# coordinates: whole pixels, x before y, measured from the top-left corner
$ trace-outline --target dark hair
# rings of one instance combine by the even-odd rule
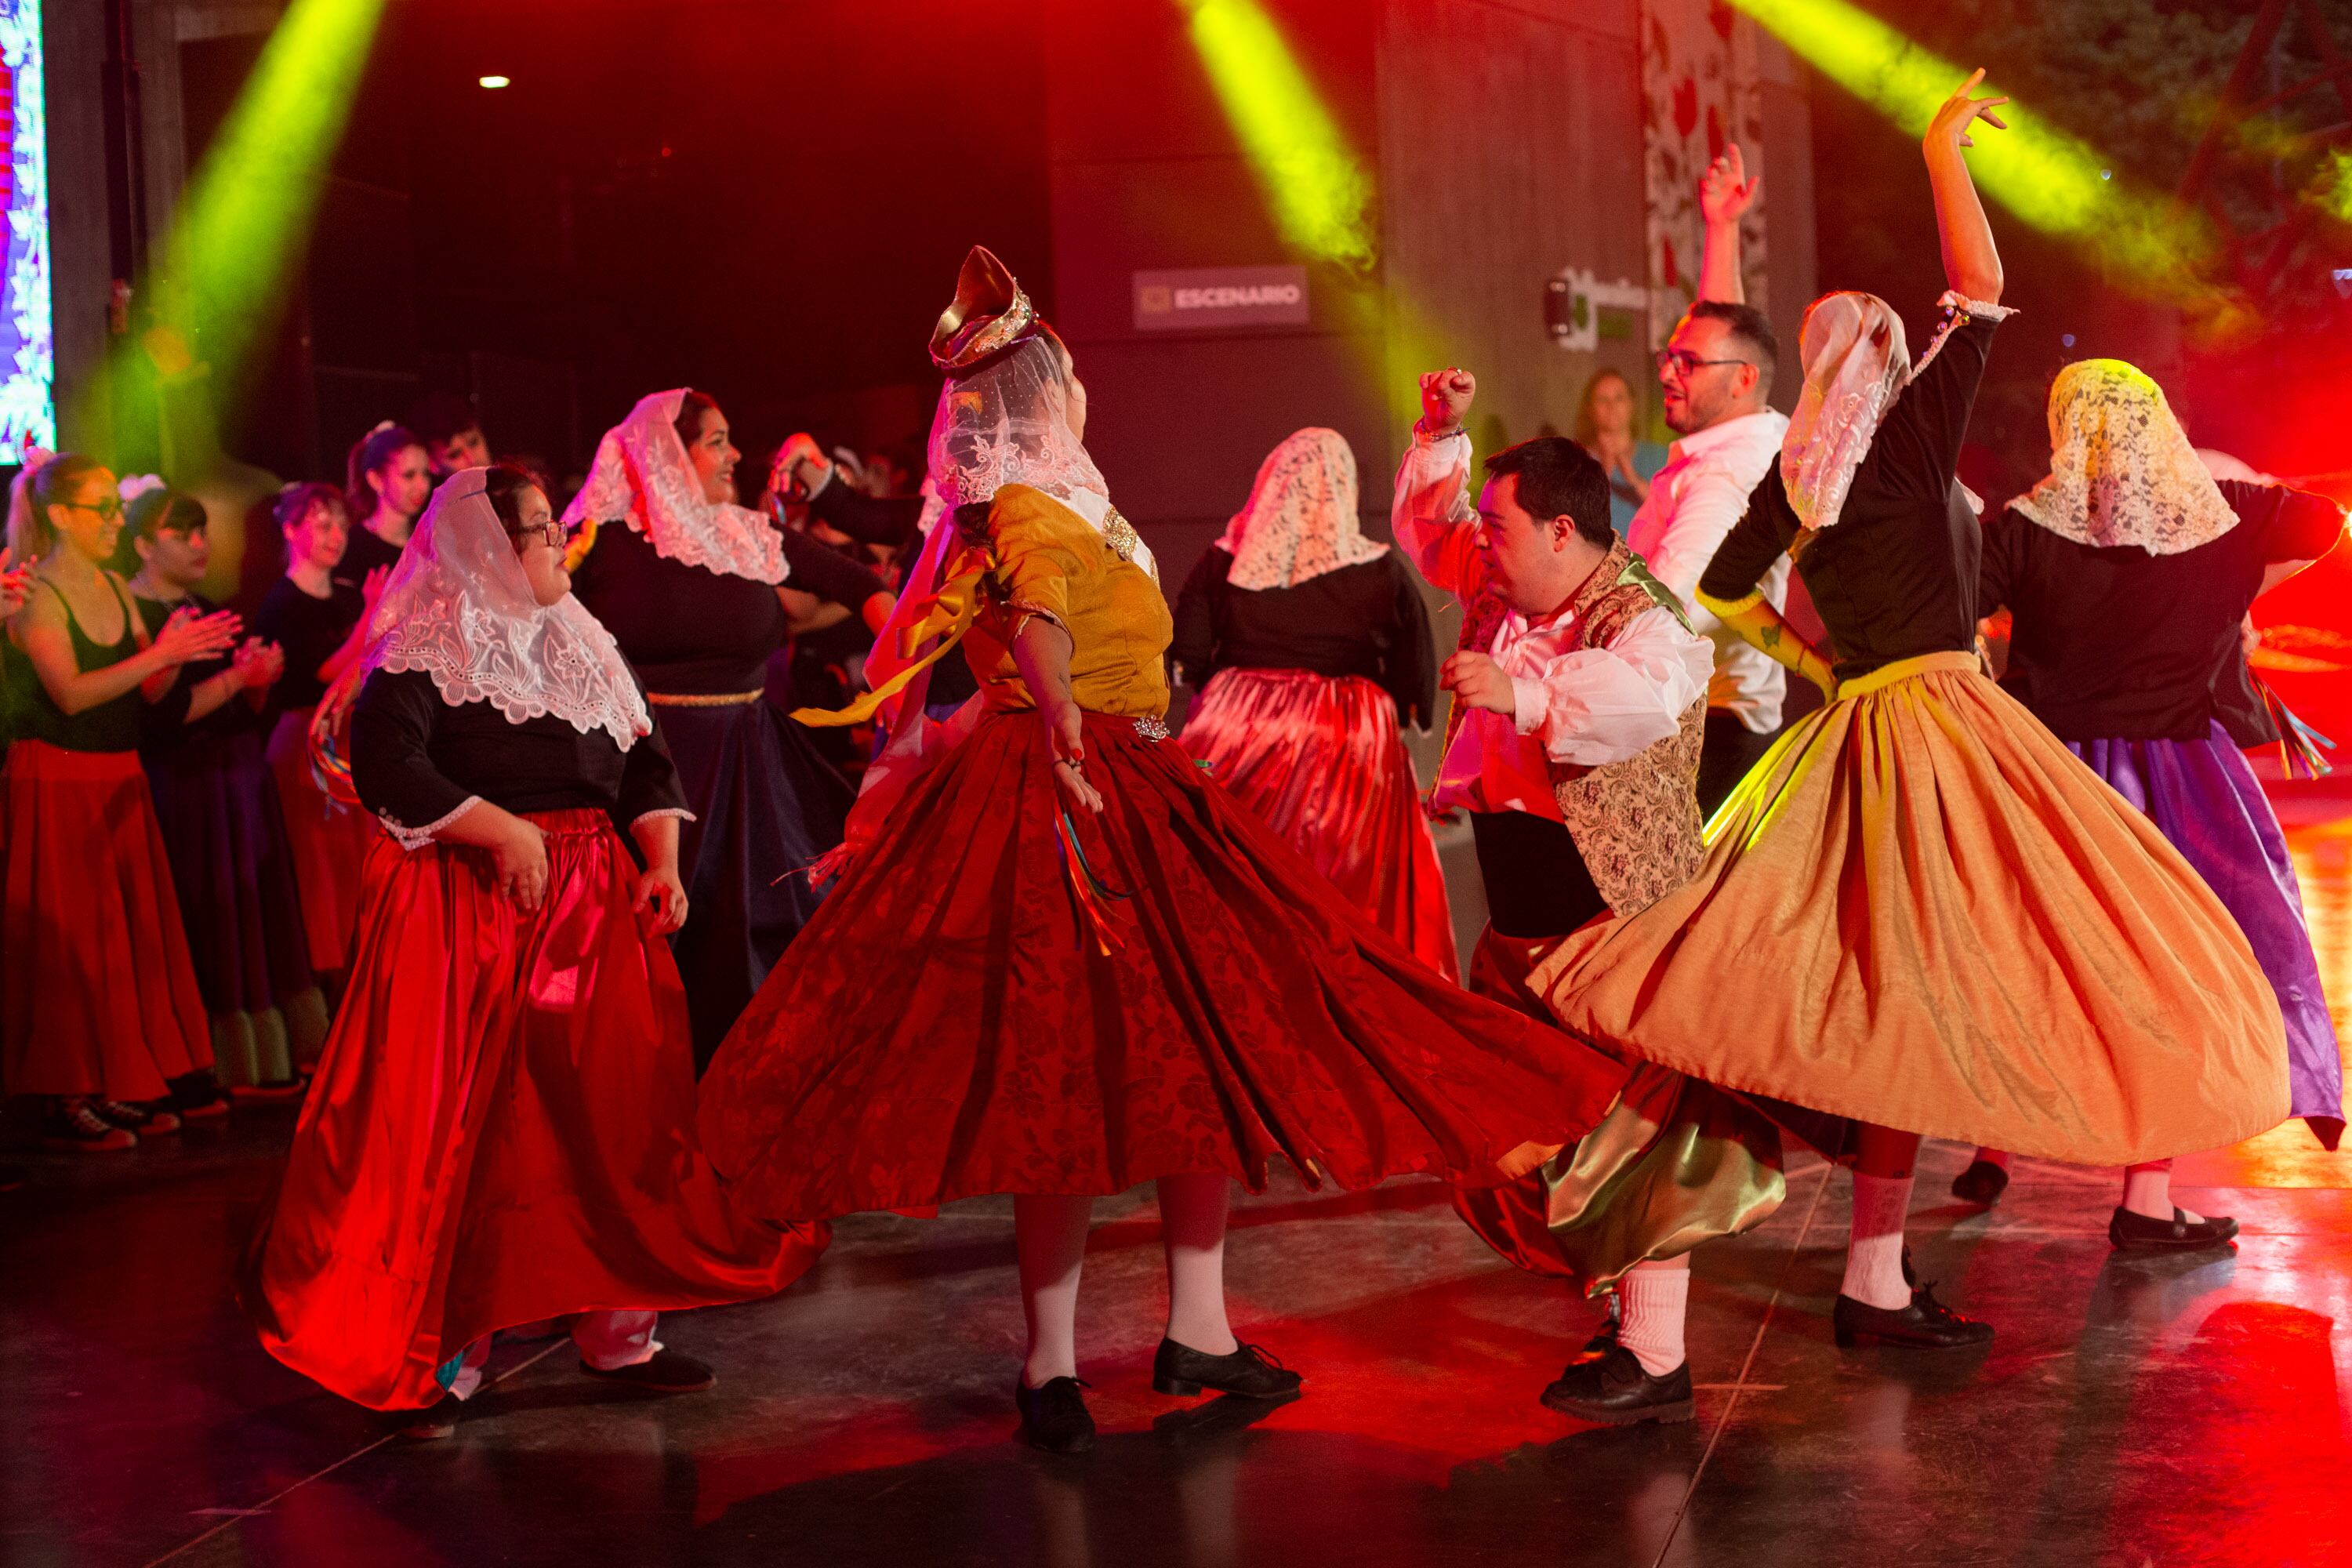
[[[541,481],[524,468],[512,462],[503,460],[489,466],[486,471],[484,493],[511,542],[520,532],[522,526],[520,506],[520,496],[526,489],[541,489]]]
[[[412,446],[423,448],[425,443],[406,427],[386,422],[352,445],[347,458],[347,502],[354,517],[372,516],[380,500],[370,477],[385,467],[399,452]]]
[[[16,494],[12,494],[9,538],[19,565],[28,564],[47,553],[56,543],[56,532],[47,517],[47,507],[57,504],[88,475],[104,470],[104,465],[95,458],[74,453],[61,453],[31,475],[18,475]]]
[[[1778,348],[1777,338],[1765,312],[1749,304],[1702,300],[1692,303],[1687,311],[1689,319],[1722,321],[1731,335],[1756,356],[1759,390],[1769,392],[1777,364]]]
[[[1623,372],[1612,366],[1602,366],[1588,380],[1579,402],[1573,426],[1573,437],[1589,450],[1598,439],[1599,434],[1593,405],[1599,390],[1605,382],[1613,379],[1626,387],[1629,400],[1635,402],[1634,416],[1637,426],[1640,419],[1640,406],[1634,396],[1631,380]]]
[[[278,493],[272,504],[272,516],[281,532],[303,521],[314,506],[324,506],[342,513],[348,525],[351,510],[341,489],[329,482],[304,481],[286,485]]]
[[[480,428],[480,417],[468,399],[445,392],[425,394],[412,408],[406,427],[432,452],[452,437],[468,430]]]
[[[714,398],[704,393],[689,389],[684,394],[678,413],[674,422],[681,445],[690,450],[702,436],[702,417],[705,412],[717,412],[719,408]]]
[[[125,504],[125,542],[163,532],[191,533],[208,527],[208,515],[204,505],[190,494],[159,485],[145,490]]]
[[[1532,517],[1546,521],[1564,514],[1571,519],[1580,539],[1606,550],[1616,539],[1611,523],[1610,489],[1604,469],[1587,451],[1568,437],[1552,436],[1533,437],[1490,455],[1483,465],[1489,480],[1517,475],[1517,503]]]

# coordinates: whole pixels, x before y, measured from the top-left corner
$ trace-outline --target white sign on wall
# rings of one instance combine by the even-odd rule
[[[1307,324],[1310,319],[1307,273],[1301,266],[1134,271],[1133,277],[1134,325],[1140,331]]]

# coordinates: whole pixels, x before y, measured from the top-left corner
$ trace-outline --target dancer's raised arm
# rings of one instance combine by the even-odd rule
[[[1937,110],[1924,139],[1923,149],[1935,201],[1941,254],[1948,287],[1974,303],[1998,304],[2003,287],[2002,270],[1991,230],[1962,152],[1974,144],[1969,131],[1978,120],[1996,129],[2007,129],[1993,110],[2009,100],[2001,95],[1973,100],[1970,95],[1987,73],[1979,67]]]

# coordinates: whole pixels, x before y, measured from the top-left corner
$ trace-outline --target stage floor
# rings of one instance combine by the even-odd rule
[[[1987,1353],[1840,1352],[1830,1341],[1849,1184],[1810,1158],[1791,1167],[1789,1202],[1766,1227],[1697,1255],[1690,1330],[1700,1418],[1676,1427],[1577,1428],[1535,1402],[1598,1313],[1488,1255],[1431,1182],[1315,1194],[1288,1181],[1237,1207],[1229,1263],[1236,1327],[1307,1374],[1306,1396],[1280,1408],[1160,1399],[1148,1386],[1162,1300],[1156,1220],[1136,1194],[1104,1204],[1087,1262],[1080,1349],[1103,1438],[1091,1457],[1050,1458],[1016,1445],[1009,1393],[1022,1336],[1004,1200],[956,1205],[939,1219],[856,1218],[813,1273],[778,1300],[665,1319],[664,1341],[716,1364],[721,1383],[705,1394],[643,1401],[578,1376],[568,1342],[499,1347],[488,1388],[450,1441],[412,1445],[268,1359],[229,1300],[232,1263],[292,1115],[279,1108],[106,1162],[33,1156],[35,1184],[0,1199],[0,1557],[10,1564],[775,1563],[1105,1568],[1276,1564],[2111,1565],[2352,1563],[2352,1441],[2337,1389],[2352,1352],[2332,1331],[2352,1306],[2352,1155],[2324,1155],[2299,1124],[2180,1165],[2181,1201],[2244,1223],[2234,1255],[2123,1263],[2105,1241],[2114,1174],[2029,1163],[1989,1215],[1947,1196],[1964,1150],[1929,1146],[1912,1215],[1920,1272],[2000,1331]],[[2281,791],[2337,1018],[2352,1000],[2352,788]]]

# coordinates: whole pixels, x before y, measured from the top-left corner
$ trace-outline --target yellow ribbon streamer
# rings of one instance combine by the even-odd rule
[[[994,559],[985,548],[974,547],[965,550],[950,565],[948,581],[923,605],[921,616],[899,631],[900,655],[908,658],[927,640],[939,639],[929,651],[840,710],[801,709],[791,711],[790,718],[810,727],[844,727],[866,722],[887,701],[960,642],[976,618],[984,601],[982,585]]]

